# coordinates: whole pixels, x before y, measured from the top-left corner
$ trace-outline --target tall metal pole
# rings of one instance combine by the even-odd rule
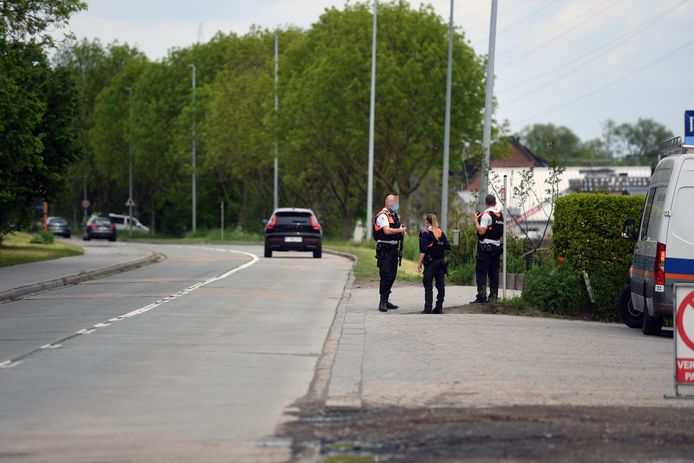
[[[130,119],[131,113],[131,109],[132,87],[126,87],[129,96],[128,99],[128,108],[129,146],[129,194],[127,204],[129,208],[129,215],[128,232],[130,237],[132,234],[132,228],[133,216],[132,211],[134,202],[133,201],[133,176],[132,153],[132,137]]]
[[[376,50],[377,28],[377,11],[378,5],[377,0],[374,0],[373,11],[372,51],[371,76],[370,116],[369,129],[368,173],[367,202],[367,215],[365,223],[367,234],[367,240],[370,240],[372,236],[371,218],[373,213],[373,176],[374,154],[374,134],[375,112],[375,95],[376,73]]]
[[[277,128],[275,128],[274,153],[275,151],[274,164],[274,198],[273,205],[275,211],[279,206],[279,182],[278,159],[278,149]],[[279,62],[278,58],[279,54],[278,39],[278,31],[275,31],[275,47],[274,51],[275,55],[274,57],[275,61],[274,77],[275,91],[275,96],[274,107],[276,119],[276,123],[277,125],[279,98],[278,100],[278,68]]]
[[[192,69],[192,230],[194,234],[196,231],[197,220],[196,217],[196,121],[195,100],[196,78],[196,67],[194,63],[189,65]]]
[[[448,186],[449,176],[450,125],[451,101],[452,71],[452,58],[454,31],[453,26],[454,0],[450,1],[449,35],[447,65],[446,95],[444,133],[444,146],[443,159],[442,182],[441,207],[440,223],[442,230],[447,231],[448,223],[447,219],[448,211],[448,196],[449,190]]]
[[[503,281],[502,298],[506,300],[507,278],[507,230],[508,208],[508,199],[510,195],[508,189],[507,181],[508,179],[506,174],[503,177],[503,190],[502,188],[503,196],[502,201],[504,212],[503,246]]]
[[[490,165],[491,125],[491,118],[493,98],[495,45],[496,35],[497,9],[497,0],[492,0],[489,41],[488,61],[486,77],[486,85],[485,104],[484,121],[483,140],[484,160],[481,167],[480,188],[480,192],[478,200],[478,210],[485,210],[484,203],[488,188],[488,172]]]

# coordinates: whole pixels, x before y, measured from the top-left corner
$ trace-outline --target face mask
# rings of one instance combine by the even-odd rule
[[[395,213],[396,212],[399,210],[399,203],[396,203],[392,205],[392,209]]]

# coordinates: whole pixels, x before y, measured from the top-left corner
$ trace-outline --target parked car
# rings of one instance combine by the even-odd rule
[[[116,241],[116,226],[111,221],[109,217],[92,216],[88,221],[84,231],[83,240],[88,241],[93,238],[102,239],[107,239],[110,241]]]
[[[129,230],[130,218],[128,215],[117,214],[113,213],[109,213],[109,217],[115,225],[117,230]],[[147,233],[150,231],[149,227],[142,224],[137,218],[133,217],[132,220],[132,230],[138,232]]]
[[[626,326],[641,327],[644,334],[657,335],[661,332],[663,318],[673,314],[674,284],[680,282],[694,282],[694,217],[689,209],[694,202],[694,146],[682,145],[679,137],[666,142],[666,148],[660,155],[661,159],[652,175],[638,228],[634,219],[625,220],[622,236],[636,241],[630,273],[629,291],[624,291],[619,302],[620,315]]]
[[[61,217],[52,216],[47,218],[47,228],[55,235],[59,235],[67,238],[71,238],[71,229],[67,220]]]
[[[273,251],[296,251],[313,252],[313,258],[322,258],[322,228],[314,213],[310,209],[290,208],[281,208],[274,211],[270,220],[265,221],[265,248],[264,255],[268,258],[272,257]]]

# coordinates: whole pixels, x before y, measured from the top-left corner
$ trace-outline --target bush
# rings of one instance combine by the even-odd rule
[[[586,270],[603,265],[620,264],[625,267],[630,266],[634,248],[634,241],[621,238],[621,231],[625,220],[629,218],[638,219],[645,198],[639,196],[620,196],[597,194],[576,193],[556,199],[553,229],[553,244],[556,257],[564,257],[579,270]]]
[[[634,241],[621,238],[621,232],[624,221],[629,218],[639,219],[645,197],[637,196],[619,196],[599,194],[572,194],[556,200],[555,220],[553,228],[553,238],[555,256],[562,256],[578,269],[586,271],[589,275],[594,299],[594,318],[605,320],[616,320],[616,301],[622,289],[628,285],[628,268],[631,263],[634,247]]]
[[[41,232],[34,235],[30,242],[30,243],[35,244],[54,244],[54,236],[52,232],[48,230],[42,230]]]
[[[577,316],[583,307],[588,304],[589,300],[581,272],[565,261],[563,262],[552,261],[541,266],[534,267],[526,276],[526,285],[523,291],[522,296],[528,303],[547,312],[564,315]]]

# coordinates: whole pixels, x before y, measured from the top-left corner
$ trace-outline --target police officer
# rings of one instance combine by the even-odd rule
[[[442,314],[445,291],[445,276],[446,272],[445,251],[451,248],[445,234],[438,226],[436,215],[432,214],[426,215],[427,229],[420,234],[420,249],[418,269],[421,273],[424,267],[423,278],[423,283],[425,290],[425,305],[422,314]],[[436,282],[437,294],[437,300],[435,308],[432,311],[433,295],[432,285],[434,278]]]
[[[385,200],[385,207],[374,216],[373,223],[373,237],[377,242],[376,255],[380,279],[380,300],[378,308],[381,312],[397,309],[397,306],[389,302],[389,296],[396,277],[398,265],[398,250],[400,241],[404,239],[404,234],[408,229],[401,225],[397,212],[399,208],[399,198],[394,195],[388,195]]]
[[[485,201],[487,208],[484,212],[475,214],[474,218],[478,236],[478,244],[476,264],[477,296],[473,303],[487,303],[486,284],[488,276],[490,285],[489,301],[498,300],[499,273],[499,263],[503,250],[501,241],[504,231],[504,221],[502,213],[496,207],[496,198],[491,194],[486,196]]]

